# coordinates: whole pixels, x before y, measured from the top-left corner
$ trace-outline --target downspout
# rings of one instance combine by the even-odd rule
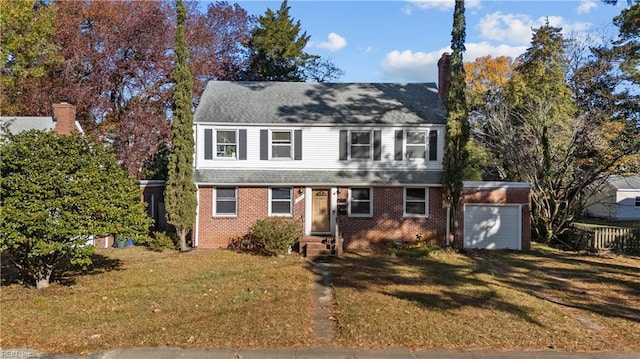
[[[199,236],[199,206],[200,202],[199,193],[199,185],[196,184],[196,210],[194,232],[194,236],[193,247],[198,247],[199,241],[198,234]]]

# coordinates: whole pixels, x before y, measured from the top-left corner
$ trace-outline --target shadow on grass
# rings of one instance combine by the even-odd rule
[[[336,259],[331,266],[332,285],[337,288],[353,288],[359,291],[372,291],[417,304],[423,307],[441,310],[452,310],[466,307],[497,310],[513,315],[540,326],[545,326],[532,317],[528,306],[508,297],[512,291],[523,292],[534,297],[562,306],[636,322],[640,322],[640,303],[635,299],[640,298],[640,260],[637,266],[618,263],[613,259],[608,262],[594,261],[568,253],[543,250],[534,250],[526,252],[492,251],[473,251],[452,259],[448,253],[441,257],[417,256],[412,251],[400,252],[393,256],[386,253],[347,253],[344,257]],[[402,285],[402,289],[394,290],[392,285]],[[602,290],[602,283],[612,290]],[[497,288],[507,289],[497,295]],[[425,286],[431,290],[425,291]]]
[[[475,264],[475,273],[490,273],[501,286],[522,291],[537,298],[545,300],[564,307],[582,310],[610,317],[616,317],[640,323],[640,304],[637,300],[640,296],[640,259],[637,266],[616,263],[616,259],[607,259],[606,262],[590,260],[585,256],[572,253],[542,250],[533,250],[522,253],[471,251],[466,255]],[[601,290],[603,284],[610,290]]]
[[[50,281],[51,283],[55,282],[65,286],[75,285],[78,276],[95,275],[116,270],[121,270],[122,264],[121,260],[108,257],[98,253],[94,253],[91,258],[93,263],[84,269],[70,264],[64,265],[60,265],[55,269]],[[6,286],[14,284],[18,284],[31,283],[28,279],[21,276],[19,271],[6,253],[3,253],[1,259],[0,282],[0,286]]]

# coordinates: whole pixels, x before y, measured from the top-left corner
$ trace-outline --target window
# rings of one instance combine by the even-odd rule
[[[372,193],[371,188],[351,188],[349,191],[349,216],[372,216]]]
[[[426,155],[427,143],[427,136],[426,131],[406,131],[406,144],[405,155],[407,159],[425,159]]]
[[[292,215],[292,192],[291,188],[271,188],[270,193],[270,215],[283,216]]]
[[[234,187],[218,187],[215,190],[214,202],[215,200],[214,206],[215,210],[214,215],[223,216],[233,216],[237,215],[237,189]]]
[[[437,161],[438,136],[438,132],[436,131],[429,131],[429,156],[428,160],[431,161]]]
[[[356,159],[371,159],[371,131],[351,131],[350,136],[350,148],[351,158]]]
[[[271,141],[272,149],[272,158],[280,158],[289,159],[291,158],[292,140],[291,131],[272,131]]]
[[[424,217],[428,216],[428,188],[404,188],[404,215],[408,217]]]
[[[236,140],[236,132],[232,130],[217,130],[216,133],[216,156],[219,158],[236,158],[237,147]]]
[[[640,196],[636,196],[635,199],[635,206],[636,208],[640,208]]]

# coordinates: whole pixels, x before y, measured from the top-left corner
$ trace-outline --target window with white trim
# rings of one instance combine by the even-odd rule
[[[237,147],[236,130],[216,130],[216,158],[231,158],[235,159],[237,154]]]
[[[271,146],[272,148],[271,157],[275,159],[291,159],[292,155],[292,135],[291,131],[271,131]]]
[[[292,188],[287,187],[283,188],[277,188],[273,187],[275,188],[270,188],[270,202],[269,214],[275,216],[288,216],[292,215]]]
[[[373,215],[373,194],[371,188],[349,188],[349,215],[354,216],[369,217]]]
[[[372,140],[371,131],[350,131],[350,158],[355,159],[371,159],[372,147]]]
[[[418,187],[414,188],[408,187],[404,189],[404,217],[427,217],[429,213],[429,205],[428,188],[422,187]]]
[[[233,216],[237,215],[237,187],[217,187],[214,191],[214,216]]]
[[[405,155],[407,159],[425,159],[427,150],[427,131],[406,131]]]

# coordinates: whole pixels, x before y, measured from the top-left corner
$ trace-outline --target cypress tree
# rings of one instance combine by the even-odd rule
[[[168,160],[168,176],[165,191],[165,203],[168,223],[174,226],[179,238],[181,251],[187,251],[186,237],[193,227],[195,220],[197,201],[195,194],[196,190],[192,177],[193,173],[193,155],[194,147],[192,101],[193,78],[188,67],[188,54],[185,35],[186,10],[182,0],[176,0],[177,24],[175,39],[175,66],[172,72],[171,76],[174,87],[172,102],[173,117],[171,126],[172,134],[171,148]]]
[[[448,101],[448,115],[446,129],[445,147],[443,169],[444,204],[450,208],[450,226],[454,242],[458,242],[460,234],[458,219],[463,191],[463,174],[468,162],[468,153],[467,146],[470,130],[467,116],[468,112],[465,94],[465,75],[463,63],[463,53],[465,49],[465,9],[463,0],[456,0],[453,20],[450,65],[450,87],[447,95]]]

